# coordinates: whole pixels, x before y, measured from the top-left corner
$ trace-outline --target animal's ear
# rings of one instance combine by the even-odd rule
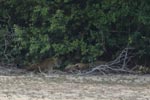
[[[56,62],[60,64],[62,63],[62,59],[58,57],[53,57],[52,59]]]

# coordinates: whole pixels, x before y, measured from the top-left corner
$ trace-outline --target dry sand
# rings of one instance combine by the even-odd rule
[[[37,75],[29,76],[28,75],[8,76],[1,75],[0,78],[0,100],[150,100],[150,76],[124,75],[117,75],[97,76],[85,76],[69,75],[65,75],[53,74],[46,77],[41,76]]]

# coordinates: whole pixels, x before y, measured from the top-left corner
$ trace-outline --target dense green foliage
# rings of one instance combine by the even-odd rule
[[[6,58],[6,53],[8,58],[12,57],[20,59],[23,61],[28,61],[37,60],[48,57],[57,56],[64,56],[66,59],[74,61],[92,61],[98,59],[109,60],[113,58],[118,52],[127,46],[130,46],[135,48],[137,55],[135,61],[141,61],[144,65],[150,58],[150,1],[148,0],[0,0],[0,44],[1,46],[0,50],[0,54],[1,58]],[[7,40],[11,41],[7,47],[3,44],[5,40],[4,35],[7,35]],[[8,37],[8,33],[14,36],[12,38]]]

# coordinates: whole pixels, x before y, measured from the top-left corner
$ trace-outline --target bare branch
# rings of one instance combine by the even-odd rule
[[[128,48],[123,49],[122,51],[116,59],[105,64],[99,65],[92,68],[91,70],[84,73],[82,74],[84,75],[88,74],[92,74],[96,71],[99,71],[100,74],[104,74],[112,72],[117,72],[115,73],[119,72],[134,73],[134,72],[133,70],[128,68],[128,65],[131,60],[131,59],[133,56],[132,52],[131,54],[130,52],[134,49],[132,48],[126,47]]]

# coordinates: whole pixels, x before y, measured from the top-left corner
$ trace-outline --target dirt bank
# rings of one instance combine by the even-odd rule
[[[121,75],[101,76],[83,76],[63,75],[53,74],[48,77],[38,76],[39,75],[31,76],[27,76],[21,75],[23,76],[0,76],[0,100],[150,100],[150,77],[148,76],[125,75]]]

